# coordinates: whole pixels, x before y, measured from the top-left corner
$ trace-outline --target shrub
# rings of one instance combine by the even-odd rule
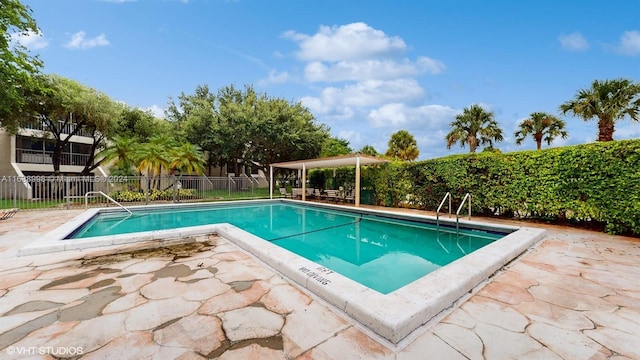
[[[142,191],[117,191],[109,194],[109,196],[119,202],[139,202],[146,201],[147,195]],[[173,199],[174,193],[173,189],[162,190],[153,189],[148,193],[148,200],[151,201],[163,199],[168,200]],[[182,199],[189,198],[197,198],[195,189],[179,189],[177,196]]]
[[[523,151],[503,154],[499,152],[483,152],[479,154],[455,155],[413,163],[390,163],[363,173],[363,181],[373,184],[376,190],[378,204],[386,206],[397,206],[407,199],[407,205],[423,209],[435,210],[446,192],[452,192],[454,212],[466,192],[473,195],[472,210],[475,214],[509,216],[567,221],[578,223],[602,224],[607,232],[640,234],[640,140],[611,141],[533,151]]]

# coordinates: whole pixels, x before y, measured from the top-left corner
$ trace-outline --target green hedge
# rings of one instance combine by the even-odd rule
[[[534,151],[523,151],[504,154],[497,152],[457,155],[413,163],[391,163],[378,167],[372,167],[363,173],[364,181],[374,184],[378,205],[391,206],[408,206],[430,210],[435,210],[446,192],[451,192],[454,200],[454,212],[466,192],[473,195],[472,210],[474,214],[538,218],[604,225],[606,232],[640,234],[640,139],[601,143],[595,143]]]
[[[140,191],[117,191],[109,194],[109,196],[119,202],[139,202],[147,200],[147,193]],[[165,199],[172,199],[174,195],[174,190],[172,189],[162,190],[152,189],[148,194],[148,200],[151,201]],[[196,198],[196,189],[179,189],[177,195],[181,198]]]

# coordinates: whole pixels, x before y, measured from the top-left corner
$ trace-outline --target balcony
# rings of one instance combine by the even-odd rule
[[[63,121],[58,121],[58,128],[61,134],[70,134],[76,129],[77,125],[74,123],[70,123]],[[50,131],[43,121],[33,121],[23,126],[24,129],[32,129],[32,130],[48,132]],[[74,135],[78,136],[93,137],[93,133],[83,127]]]
[[[53,151],[49,151],[25,149],[16,149],[16,162],[20,163],[41,164],[52,164]],[[63,152],[61,156],[61,165],[81,166],[85,166],[89,160],[90,156],[89,154],[81,154],[77,153]]]

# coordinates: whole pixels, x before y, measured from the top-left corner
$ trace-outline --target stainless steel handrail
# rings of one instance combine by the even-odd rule
[[[449,216],[451,216],[452,206],[452,200],[450,192],[447,192],[441,202],[438,208],[437,207],[436,217],[436,221],[437,229],[439,226],[439,213],[447,198],[449,199]]]
[[[129,215],[132,215],[132,212],[128,209],[119,203],[114,199],[105,193],[101,191],[91,191],[86,193],[85,193],[84,197],[85,201],[85,209],[89,208],[88,207],[88,195],[93,194],[99,194],[106,198],[115,204],[129,213]]]
[[[459,215],[466,201],[468,200],[468,218],[470,221],[471,217],[471,194],[467,192],[461,203],[456,213],[456,230],[458,233],[459,229]]]

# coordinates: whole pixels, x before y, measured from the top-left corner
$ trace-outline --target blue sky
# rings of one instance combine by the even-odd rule
[[[23,0],[31,9],[43,34],[19,39],[45,62],[45,72],[65,76],[97,89],[132,106],[151,109],[160,116],[170,97],[193,93],[197,85],[206,84],[215,92],[222,87],[252,85],[260,92],[305,104],[319,121],[328,125],[333,135],[347,139],[355,150],[367,144],[384,153],[391,134],[404,128],[414,135],[420,148],[420,160],[469,151],[456,145],[447,151],[444,137],[454,116],[475,102],[494,112],[505,133],[505,141],[496,145],[502,152],[535,148],[533,139],[515,147],[513,134],[518,124],[532,112],[543,111],[558,115],[558,105],[573,98],[579,89],[589,87],[592,81],[624,77],[639,82],[640,76],[640,2],[623,0],[601,1],[447,1],[327,0],[321,1],[267,0],[107,0]],[[597,124],[566,116],[570,138],[554,142],[553,146],[590,142],[596,140]],[[626,119],[617,124],[614,139],[640,138],[640,124]]]

